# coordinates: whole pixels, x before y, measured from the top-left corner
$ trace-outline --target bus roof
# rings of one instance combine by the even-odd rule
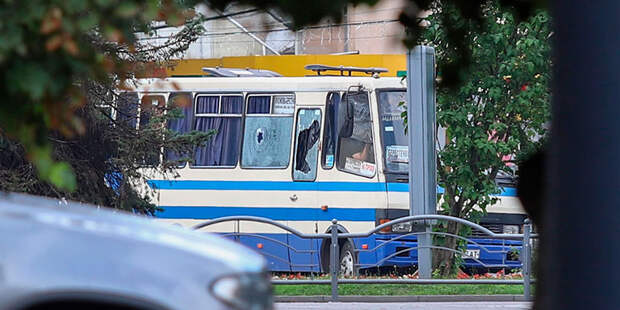
[[[140,92],[163,92],[196,91],[239,92],[243,91],[276,92],[293,92],[305,91],[309,92],[318,91],[347,91],[349,87],[361,85],[366,88],[370,89],[391,88],[406,89],[406,83],[402,78],[392,77],[351,77],[329,76],[310,76],[306,77],[246,77],[242,78],[214,77],[192,77],[157,79],[144,79],[138,80],[138,85],[134,89]]]

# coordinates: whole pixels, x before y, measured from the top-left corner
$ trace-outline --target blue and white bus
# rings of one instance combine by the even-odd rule
[[[183,107],[183,118],[169,122],[168,127],[181,132],[193,130],[218,132],[203,146],[195,149],[192,160],[178,170],[178,178],[168,179],[155,175],[148,182],[154,200],[162,210],[157,216],[163,221],[189,226],[219,217],[241,215],[265,217],[282,223],[304,233],[327,233],[332,219],[337,219],[343,232],[365,232],[389,220],[409,215],[407,140],[405,136],[399,103],[406,98],[405,82],[398,78],[371,76],[254,77],[248,70],[230,69],[239,72],[238,77],[204,77],[170,78],[162,82],[144,81],[132,93],[139,102],[170,103],[180,97],[193,104]],[[328,270],[328,247],[319,240],[304,240],[270,225],[251,222],[226,222],[209,227],[209,231],[242,233],[239,242],[265,253],[272,271],[317,272]],[[399,234],[409,232],[410,226],[400,225],[364,239],[343,241],[341,256],[346,271],[349,264],[389,266],[409,266],[417,264],[416,250],[402,253],[387,259],[392,253],[417,245],[414,235],[380,247],[376,252],[356,254],[355,249],[374,248]],[[480,223],[496,233],[519,233],[526,216],[515,195],[514,188],[506,187],[497,203],[487,209],[488,214]],[[472,245],[467,253],[487,264],[518,268],[521,264],[515,256],[484,251]],[[507,244],[491,240],[480,239],[481,244],[494,244],[500,250]],[[465,259],[466,265],[477,266],[475,260]],[[262,239],[258,236],[267,236],[279,242]]]

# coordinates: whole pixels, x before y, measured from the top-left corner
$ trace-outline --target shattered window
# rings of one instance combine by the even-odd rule
[[[312,181],[316,179],[316,171],[318,159],[318,148],[320,133],[320,127],[321,113],[320,109],[299,109],[297,117],[296,140],[294,169],[293,170],[293,180]]]
[[[293,125],[294,95],[261,95],[259,96],[248,96],[248,111],[246,116],[243,140],[243,146],[241,164],[242,168],[286,168],[289,164],[291,144],[291,137]],[[286,96],[290,99],[286,102],[278,97]],[[274,109],[271,109],[271,102],[274,102]]]
[[[323,169],[329,169],[333,168],[335,161],[335,149],[337,137],[336,118],[336,110],[340,101],[340,94],[337,92],[330,92],[327,97],[325,112],[325,127],[323,135],[323,142],[321,160]]]

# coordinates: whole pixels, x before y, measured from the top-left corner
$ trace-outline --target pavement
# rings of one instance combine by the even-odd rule
[[[467,309],[484,310],[527,310],[531,309],[531,302],[410,302],[404,303],[400,302],[382,303],[361,303],[351,302],[341,303],[337,302],[317,303],[304,303],[296,302],[294,303],[276,303],[275,310],[366,310],[407,310],[411,309],[416,310],[463,310]]]

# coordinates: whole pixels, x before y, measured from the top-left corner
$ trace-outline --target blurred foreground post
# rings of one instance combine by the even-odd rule
[[[523,227],[523,238],[521,258],[522,264],[522,272],[524,284],[524,297],[527,301],[531,300],[531,265],[532,261],[531,236],[531,224],[529,219],[525,219]]]
[[[543,262],[540,268],[543,274],[542,282],[537,285],[537,309],[617,309],[620,304],[620,269],[617,265],[620,254],[620,132],[620,24],[620,0],[583,1],[579,0],[554,0],[553,12],[556,33],[552,38],[555,45],[552,132],[549,156],[546,161],[549,184],[543,218],[540,257]]]
[[[339,263],[339,254],[338,231],[337,219],[332,219],[331,232],[330,257],[330,266],[331,288],[331,301],[334,302],[338,300],[338,289]]]

